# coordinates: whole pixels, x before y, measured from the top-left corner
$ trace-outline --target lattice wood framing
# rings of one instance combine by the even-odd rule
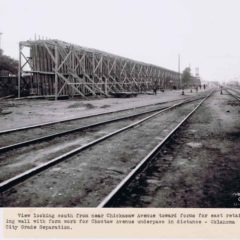
[[[54,95],[56,100],[61,95],[68,95],[72,96],[77,95],[84,97],[88,95],[103,95],[108,96],[112,92],[124,92],[128,91],[135,92],[143,92],[152,90],[155,85],[159,88],[171,88],[174,86],[180,89],[180,76],[178,72],[170,70],[157,66],[129,59],[101,51],[78,46],[57,40],[37,40],[33,41],[25,41],[19,43],[19,57],[18,92],[19,98],[21,91],[21,79],[24,73],[32,73],[32,86],[36,95]],[[30,48],[30,56],[25,56],[22,50],[27,47]],[[28,65],[29,70],[24,70],[26,65]]]

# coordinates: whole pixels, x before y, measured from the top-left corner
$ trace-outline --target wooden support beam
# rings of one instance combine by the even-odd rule
[[[150,90],[153,84],[158,84],[159,87],[165,87],[166,81],[172,80],[177,87],[179,73],[163,68],[151,64],[147,64],[107,53],[92,49],[88,49],[56,40],[40,40],[34,41],[22,42],[22,46],[30,47],[31,53],[31,58],[29,58],[20,51],[22,60],[25,60],[24,65],[22,62],[19,71],[19,76],[24,72],[23,67],[28,64],[31,69],[27,71],[33,75],[33,80],[32,87],[36,86],[36,81],[38,88],[38,94],[54,94],[56,99],[61,95],[73,95],[77,94],[84,96],[89,93],[93,95],[100,94],[107,95],[111,91],[126,91],[133,90],[135,91]],[[56,58],[56,48],[58,57]]]
[[[19,45],[19,58],[18,73],[18,98],[22,97],[21,96],[21,80],[22,72],[22,68],[21,64],[22,64],[21,58],[22,54],[21,56],[22,50],[22,46],[20,42]]]
[[[85,95],[77,88],[73,85],[71,85],[71,83],[68,79],[64,77],[61,73],[57,72],[57,74],[60,78],[66,82],[66,85],[70,85],[73,87],[71,88],[74,88],[76,92],[80,94],[81,96],[85,97]]]
[[[46,43],[46,42],[43,41],[43,45],[44,45],[47,51],[51,57],[52,61],[55,61],[55,58],[51,51]]]
[[[59,99],[58,98],[58,67],[59,55],[58,48],[59,47],[55,46],[55,58],[54,60],[55,66],[54,70],[55,68],[54,72],[55,70],[55,84],[54,82],[55,90],[55,100]]]

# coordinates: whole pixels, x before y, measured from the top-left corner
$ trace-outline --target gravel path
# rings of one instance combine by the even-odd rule
[[[237,194],[240,194],[240,177],[239,173],[240,165],[240,120],[239,116],[240,112],[240,103],[226,93],[221,96],[218,91],[215,96],[208,99],[190,119],[186,125],[182,127],[169,144],[163,150],[157,159],[153,161],[147,170],[140,175],[138,180],[132,183],[116,203],[114,207],[176,207],[225,208],[240,207]]]

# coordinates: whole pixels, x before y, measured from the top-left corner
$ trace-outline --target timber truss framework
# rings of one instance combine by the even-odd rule
[[[151,90],[155,87],[164,89],[173,87],[180,88],[180,83],[181,75],[177,72],[153,65],[129,59],[97,50],[78,46],[57,40],[30,40],[19,43],[19,62],[18,85],[18,97],[21,96],[22,88],[22,80],[26,74],[32,75],[31,89],[35,95],[54,95],[56,100],[60,95],[68,95],[72,96],[77,95],[84,97],[88,95],[103,95],[108,96],[113,92],[143,92]],[[23,50],[25,47],[30,49],[28,57]],[[29,68],[26,70],[26,65]]]

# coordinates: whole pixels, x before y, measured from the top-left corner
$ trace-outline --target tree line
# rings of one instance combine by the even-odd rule
[[[17,74],[18,70],[18,61],[6,55],[5,56],[2,49],[0,49],[0,72],[5,71],[6,71],[12,74]]]

